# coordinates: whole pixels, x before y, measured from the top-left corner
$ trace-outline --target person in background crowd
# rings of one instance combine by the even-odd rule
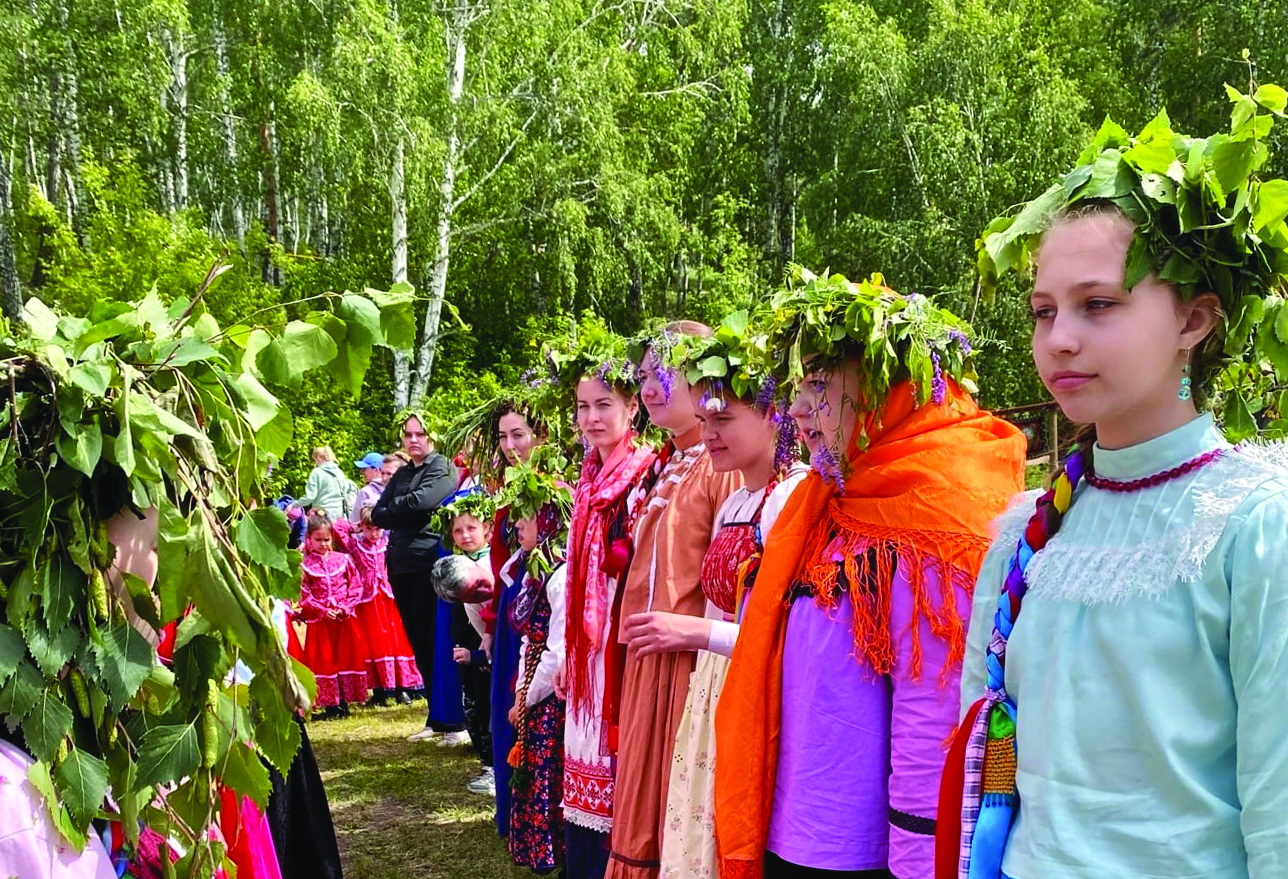
[[[307,478],[304,495],[295,501],[298,507],[307,511],[316,509],[324,512],[332,522],[347,517],[357,487],[344,475],[336,461],[334,453],[328,445],[312,449],[312,459],[315,465]]]
[[[382,481],[386,487],[398,469],[405,465],[408,461],[406,455],[400,451],[387,454],[383,458],[381,468]]]
[[[315,706],[325,709],[321,717],[349,716],[349,702],[363,703],[368,697],[366,655],[361,633],[353,618],[354,610],[361,596],[363,586],[351,556],[333,549],[333,526],[326,514],[316,511],[309,514],[307,532],[301,564],[301,594],[297,614],[308,627],[304,643],[303,662],[314,674],[317,691]]]
[[[364,482],[363,486],[358,490],[349,518],[350,522],[355,525],[360,524],[360,516],[363,509],[374,506],[379,499],[384,487],[383,469],[385,456],[373,451],[354,463],[359,470]]]
[[[357,570],[361,589],[354,609],[355,623],[365,650],[369,685],[374,692],[367,705],[385,704],[391,697],[403,705],[411,702],[411,693],[421,690],[423,683],[394,602],[388,578],[386,555],[388,535],[371,521],[372,506],[361,509],[359,526],[355,529],[346,522],[337,522],[332,532],[342,549],[350,555]]]
[[[500,505],[491,524],[489,555],[495,586],[492,600],[480,606],[485,628],[482,644],[491,661],[491,732],[496,795],[495,822],[499,836],[507,837],[510,829],[510,769],[507,759],[515,743],[514,728],[507,717],[512,706],[520,658],[520,634],[506,622],[511,604],[522,588],[524,582],[503,576],[506,565],[518,548],[517,532],[507,506]],[[528,405],[503,396],[469,415],[474,422],[464,428],[474,470],[484,475],[484,483],[499,487],[506,468],[527,462],[546,435],[545,427]]]
[[[481,604],[492,599],[494,581],[488,554],[484,521],[490,521],[495,509],[495,503],[478,489],[459,494],[443,506],[437,519],[440,529],[448,534],[455,554],[438,560],[432,572],[434,586],[451,620],[452,656],[458,670],[468,737],[482,765],[482,773],[467,785],[475,793],[495,794],[494,758],[490,730],[490,702],[491,680],[490,666],[481,645],[485,628],[480,611]]]
[[[621,643],[628,645],[620,702],[620,725],[609,879],[657,879],[669,778],[676,735],[696,661],[696,646],[686,650],[639,653],[639,640],[632,638],[630,618],[653,612],[680,615],[700,625],[705,605],[700,583],[701,563],[711,541],[717,511],[742,482],[740,471],[715,472],[706,449],[685,376],[663,363],[666,346],[688,337],[710,336],[710,328],[689,321],[671,325],[645,349],[639,365],[640,395],[652,423],[670,434],[658,457],[656,476],[646,492],[644,483],[631,502],[637,512],[632,536],[634,552],[621,598]]]
[[[515,698],[506,718],[516,731],[516,742],[506,761],[513,769],[513,802],[508,844],[514,863],[544,875],[564,865],[565,836],[562,807],[565,701],[555,690],[555,675],[564,657],[565,613],[564,591],[566,567],[563,560],[571,498],[568,488],[551,476],[520,466],[520,474],[504,488],[503,499],[512,510],[519,534],[520,551],[506,569],[506,575],[520,582],[520,590],[502,623],[521,633],[521,664],[515,683]]]
[[[422,415],[412,411],[399,419],[402,443],[410,462],[393,473],[371,514],[372,523],[389,531],[389,540],[386,555],[390,584],[401,619],[415,656],[418,669],[427,688],[436,672],[434,661],[438,598],[429,582],[429,573],[439,554],[439,537],[429,530],[429,524],[439,506],[455,490],[456,474],[449,460],[431,450]],[[418,740],[455,730],[448,726],[434,723],[427,712],[425,727],[410,736],[409,740]]]

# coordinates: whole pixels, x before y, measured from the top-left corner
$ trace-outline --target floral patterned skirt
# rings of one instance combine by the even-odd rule
[[[660,879],[716,879],[718,868],[714,823],[714,791],[716,751],[715,730],[716,707],[729,665],[729,658],[705,650],[700,652],[691,680],[688,698],[678,729],[672,761],[661,855]]]
[[[548,872],[562,865],[564,860],[564,828],[562,812],[564,763],[563,746],[565,719],[565,702],[552,695],[531,709],[527,716],[524,734],[522,764],[514,772],[528,776],[525,784],[512,792],[508,846],[515,864],[539,872]]]

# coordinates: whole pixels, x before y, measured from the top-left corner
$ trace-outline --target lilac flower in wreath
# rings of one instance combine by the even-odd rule
[[[832,485],[840,492],[844,492],[844,483],[839,462],[831,448],[824,446],[816,451],[811,458],[811,465],[822,477],[824,481]]]
[[[776,413],[775,418],[778,427],[773,462],[774,469],[778,472],[784,472],[791,463],[797,459],[798,453],[798,434],[795,422]]]
[[[972,350],[971,344],[966,334],[959,330],[954,329],[949,331],[948,335],[950,340],[956,343],[963,354],[966,355],[970,354]]]
[[[932,350],[931,355],[933,367],[933,372],[931,384],[931,399],[933,403],[938,404],[942,403],[946,397],[947,385],[941,366],[940,359],[938,352]]]
[[[757,409],[763,412],[768,411],[773,402],[774,396],[777,389],[777,382],[772,376],[768,376],[762,383],[758,391],[754,404]]]

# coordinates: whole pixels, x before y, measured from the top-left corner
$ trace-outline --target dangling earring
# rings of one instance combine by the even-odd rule
[[[1188,401],[1192,399],[1191,384],[1191,368],[1189,362],[1189,352],[1187,349],[1186,356],[1186,361],[1183,367],[1178,394],[1178,398],[1183,401]]]

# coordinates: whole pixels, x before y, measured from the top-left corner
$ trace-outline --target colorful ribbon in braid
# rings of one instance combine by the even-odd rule
[[[999,596],[992,635],[987,651],[987,686],[966,746],[958,879],[1000,879],[1003,855],[1018,803],[1016,784],[1016,705],[1005,687],[1006,647],[1027,590],[1023,572],[1032,558],[1057,531],[1072,502],[1073,493],[1086,471],[1083,451],[1075,450],[1068,458],[1063,472],[1055,479],[1050,489],[1038,499],[1035,511],[1020,538]]]

